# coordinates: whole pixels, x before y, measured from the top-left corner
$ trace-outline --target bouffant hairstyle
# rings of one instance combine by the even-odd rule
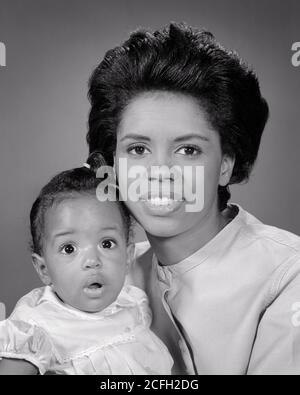
[[[81,195],[94,195],[96,198],[96,190],[98,186],[104,179],[98,178],[96,173],[100,166],[107,166],[102,154],[94,151],[89,157],[85,166],[64,171],[53,177],[42,189],[39,195],[33,205],[30,214],[31,242],[31,251],[40,255],[43,253],[43,240],[46,212],[52,207],[66,200],[75,198]],[[128,210],[122,201],[118,200],[117,201],[123,220],[125,233],[127,242],[130,240],[132,227],[132,220]]]
[[[125,106],[138,94],[149,91],[166,91],[189,95],[196,99],[203,110],[209,123],[219,135],[223,154],[236,158],[230,184],[239,183],[247,180],[257,157],[262,134],[269,114],[267,102],[261,95],[258,79],[253,71],[240,58],[236,52],[226,50],[219,44],[210,32],[191,28],[184,24],[171,23],[167,28],[153,32],[140,29],[132,33],[124,44],[108,51],[104,58],[92,74],[89,83],[89,98],[91,105],[89,117],[87,140],[90,151],[101,150],[104,154],[107,162],[112,166],[114,153],[116,146],[117,131]],[[219,187],[219,210],[225,209],[230,196],[229,187]]]

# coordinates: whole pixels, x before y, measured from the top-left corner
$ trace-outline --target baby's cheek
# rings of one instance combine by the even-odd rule
[[[59,292],[65,295],[65,297],[70,297],[74,298],[78,292],[79,284],[79,274],[71,272],[65,272],[58,276],[57,281],[56,287],[58,288]]]
[[[114,280],[117,284],[124,282],[124,281],[126,274],[127,269],[126,260],[126,256],[124,253],[123,255],[118,257],[110,266],[110,269],[109,274]]]

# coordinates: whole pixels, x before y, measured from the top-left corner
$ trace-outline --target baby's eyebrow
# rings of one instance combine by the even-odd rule
[[[67,231],[63,231],[53,234],[53,238],[57,238],[65,236],[73,235],[77,232],[74,230],[65,230]],[[101,227],[100,229],[101,233],[103,231],[116,231],[120,232],[119,226],[107,226],[105,227]]]
[[[56,233],[52,236],[55,238],[57,238],[69,235],[73,235],[75,232],[76,234],[75,230],[66,230],[68,231],[64,231]]]
[[[109,226],[101,228],[101,231],[120,231],[119,226]]]

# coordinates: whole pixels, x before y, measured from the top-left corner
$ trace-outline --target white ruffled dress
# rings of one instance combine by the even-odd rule
[[[33,290],[19,301],[12,314],[7,320],[0,322],[0,357],[19,359],[23,359],[30,362],[37,367],[40,373],[51,372],[58,374],[77,375],[135,375],[144,374],[148,375],[171,374],[173,361],[166,347],[158,337],[150,330],[150,326],[152,318],[146,294],[139,288],[126,285],[123,289],[115,302],[99,313],[86,313],[65,305],[57,297],[49,286]]]

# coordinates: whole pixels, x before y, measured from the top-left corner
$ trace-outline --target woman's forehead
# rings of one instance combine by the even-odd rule
[[[118,131],[118,140],[123,141],[127,139],[149,140],[154,139],[166,139],[174,140],[195,137],[207,141],[212,138],[212,130],[206,119],[206,116],[204,111],[193,97],[181,94],[166,92],[150,92],[138,96],[131,101],[125,109],[122,115]]]

